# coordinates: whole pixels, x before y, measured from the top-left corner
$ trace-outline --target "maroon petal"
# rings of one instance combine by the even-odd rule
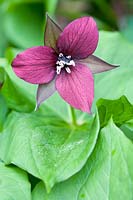
[[[13,69],[17,76],[26,81],[35,84],[40,84],[47,83],[53,79],[55,75],[55,71],[56,69],[55,65],[57,58],[53,49],[49,47],[43,46],[38,46],[40,47],[36,47],[30,48],[19,54],[16,57],[13,61],[12,64]]]
[[[60,75],[57,76],[56,83],[56,88],[63,99],[67,102],[72,106],[83,111],[83,112],[87,112],[89,113],[91,112],[91,108],[94,96],[94,86],[93,77],[91,72],[89,68],[88,68],[82,64],[76,64],[76,66],[72,68],[72,70],[70,74],[64,71],[62,71]]]
[[[39,85],[37,90],[36,105],[36,109],[34,110],[37,110],[42,102],[44,101],[56,91],[55,84],[55,80],[54,78],[51,82],[44,84]]]
[[[95,50],[97,46],[98,40],[98,30],[95,22],[92,17],[83,17],[78,19],[77,19],[72,22],[67,26],[66,27],[61,34],[58,40],[57,45],[58,48],[60,53],[64,53],[66,55],[70,55],[74,58],[79,59],[81,58],[82,59],[87,57],[92,54]]]
[[[92,72],[93,74],[102,72],[111,70],[117,68],[115,67],[119,67],[119,65],[114,65],[110,64],[99,58],[93,55],[90,55],[89,57],[85,59],[79,60],[79,62],[84,64],[88,66]]]

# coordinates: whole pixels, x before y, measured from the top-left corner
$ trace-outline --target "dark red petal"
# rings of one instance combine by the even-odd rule
[[[97,46],[98,40],[98,30],[95,22],[92,17],[83,17],[78,19],[77,19],[72,22],[67,26],[66,27],[61,34],[58,40],[57,45],[58,48],[60,53],[64,53],[66,55],[70,55],[74,58],[79,59],[85,58],[92,54],[95,50]]]
[[[94,86],[93,77],[91,72],[89,68],[88,68],[82,64],[76,64],[76,66],[72,68],[72,72],[70,74],[66,73],[68,72],[62,71],[60,75],[57,76],[56,83],[56,88],[63,99],[67,102],[72,106],[83,111],[83,112],[87,112],[89,113],[91,112],[91,108],[94,96]]]
[[[57,58],[53,49],[49,47],[43,46],[38,46],[40,47],[36,47],[30,48],[19,54],[16,57],[13,61],[12,64],[13,69],[17,76],[26,81],[35,84],[40,84],[47,83],[53,79],[55,75],[56,66],[55,65]]]
[[[45,45],[50,47],[54,49],[55,49],[56,52],[58,52],[56,45],[57,41],[57,40],[59,36],[62,31],[62,29],[58,26],[60,25],[58,25],[50,18],[48,14],[45,16],[47,17],[46,20],[46,26],[45,30],[44,41]]]
[[[44,84],[39,85],[37,90],[36,105],[36,110],[39,108],[40,104],[53,94],[56,90],[55,85],[55,80],[54,78],[51,82]]]
[[[119,65],[114,65],[110,64],[99,58],[93,55],[90,55],[89,57],[85,59],[79,60],[79,62],[88,66],[94,75],[96,73],[100,73],[102,72],[111,70],[117,68],[115,67],[119,67]]]

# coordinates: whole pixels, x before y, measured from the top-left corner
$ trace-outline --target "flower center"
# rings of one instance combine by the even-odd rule
[[[71,66],[75,66],[75,62],[72,60],[70,55],[66,56],[65,56],[61,53],[59,53],[58,59],[56,63],[56,73],[59,74],[61,73],[61,69],[64,68],[65,68],[65,69],[67,73],[71,73],[70,65]]]

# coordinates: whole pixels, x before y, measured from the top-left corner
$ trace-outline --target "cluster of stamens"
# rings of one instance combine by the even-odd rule
[[[65,69],[67,73],[71,73],[70,65],[71,66],[75,66],[75,62],[72,60],[70,55],[66,56],[64,56],[61,52],[58,57],[58,59],[56,63],[56,73],[59,74],[61,73],[61,69],[64,68],[65,68]]]

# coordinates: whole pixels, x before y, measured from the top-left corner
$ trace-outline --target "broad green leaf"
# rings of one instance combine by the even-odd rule
[[[30,96],[31,91],[29,89],[29,96],[26,95],[24,90],[18,86],[18,85],[17,81],[16,84],[12,82],[8,75],[6,75],[6,79],[5,82],[2,87],[1,91],[3,95],[6,100],[7,104],[10,109],[13,109],[21,112],[34,111],[35,104],[35,100],[31,98],[33,97],[31,96]],[[28,85],[27,89],[30,88]],[[24,83],[23,86],[24,88]]]
[[[133,140],[133,119],[130,120],[125,123],[120,127],[121,129],[129,139]]]
[[[126,199],[131,200],[133,199],[133,172],[132,168],[133,164],[132,154],[133,150],[133,145],[131,141],[126,137],[120,129],[116,127],[114,123],[110,121],[107,126],[102,129],[100,133],[98,141],[94,151],[88,160],[84,168],[77,174],[66,181],[63,182],[56,185],[49,194],[46,191],[44,186],[42,182],[37,185],[33,191],[33,200],[69,200],[67,199],[76,200],[119,200],[117,199],[124,200]]]
[[[60,182],[68,178],[77,172],[82,168],[85,163],[87,159],[91,154],[95,146],[98,135],[99,129],[99,123],[98,116],[95,117],[93,123],[88,118],[88,122],[86,124],[78,126],[74,126],[70,124],[67,124],[63,121],[57,116],[44,115],[40,115],[36,113],[28,114],[21,114],[13,112],[8,118],[7,122],[5,124],[5,129],[0,137],[0,158],[7,164],[13,163],[18,166],[44,181],[48,191],[52,188],[55,183]]]
[[[43,182],[41,182],[37,184],[32,193],[32,200],[49,200],[51,197],[51,200],[53,200],[52,197],[55,193],[55,198],[54,200],[58,199],[57,198],[57,196],[56,192],[51,191],[51,192],[48,196],[46,190],[45,191],[45,186]],[[58,188],[60,188],[60,192],[59,194],[62,199],[61,195],[62,197],[61,192],[62,194],[62,188],[59,186],[63,183],[59,184],[58,183]],[[63,200],[65,200],[65,195],[63,195]],[[63,186],[63,190],[65,189]],[[67,192],[67,188],[66,186],[66,190]],[[64,181],[63,184],[65,183]],[[56,185],[55,187],[57,188]],[[70,195],[69,193],[68,195]]]
[[[133,101],[133,94],[132,90],[133,80],[132,76],[133,72],[133,67],[132,69],[133,63],[133,58],[132,60],[133,54],[133,46],[124,39],[121,34],[117,32],[113,33],[109,32],[100,32],[99,44],[97,50],[95,54],[105,60],[113,64],[120,64],[120,67],[114,70],[99,74],[95,75],[95,101],[99,99],[99,98],[114,99],[120,98],[124,94],[132,104]]]
[[[29,182],[28,179],[27,174],[23,171],[19,169],[16,167],[8,166],[10,167],[4,166],[4,164],[0,162],[0,199],[3,200],[31,200],[31,190],[30,192],[31,187]]]
[[[120,64],[120,68],[124,68],[123,67],[127,69],[128,67],[131,68],[132,68],[132,64],[133,62],[131,58],[133,55],[132,48],[133,50],[133,44],[128,42],[129,41],[125,39],[121,33],[117,32],[100,31],[99,40],[98,46],[95,52],[96,55],[113,64]],[[111,73],[109,72],[105,72],[105,74]],[[128,51],[124,51],[127,49],[128,49]],[[118,70],[117,68],[116,70]]]
[[[131,119],[133,119],[133,105],[131,105],[125,96],[122,96],[122,97],[116,100],[112,100],[100,99],[97,103],[99,114],[100,121],[101,127],[104,127],[107,123],[111,116],[112,116],[114,122],[119,126],[126,122],[127,121]]]
[[[8,113],[8,109],[5,101],[2,95],[0,93],[0,132],[2,130],[4,122],[5,122],[7,113]]]
[[[100,200],[108,199],[111,200],[115,200],[119,199],[124,200],[126,199],[131,200],[133,197],[133,172],[132,168],[133,164],[132,156],[133,146],[132,142],[128,139],[125,136],[121,131],[121,130],[117,128],[111,120],[107,126],[101,130],[101,134],[99,140],[96,151],[95,151],[93,159],[91,160],[90,161],[88,165],[92,165],[90,169],[90,174],[84,186],[85,187],[80,190],[79,199],[81,200],[83,195],[84,197],[85,195],[85,199],[90,200],[90,199],[97,200],[97,196]],[[97,163],[97,161],[98,157],[99,159]],[[97,152],[100,151],[100,154]]]
[[[0,132],[2,130],[4,122],[5,122],[6,116],[8,112],[8,110],[7,105],[5,100],[1,94],[1,87],[2,89],[4,79],[5,73],[3,69],[2,67],[1,69],[1,65],[3,65],[5,60],[4,59],[0,59]]]
[[[5,31],[6,35],[10,42],[14,43],[17,46],[23,48],[30,48],[28,47],[43,45],[44,19],[44,13],[43,4],[39,3],[35,3],[33,4],[18,4],[14,6],[11,6],[7,13],[6,13],[4,25],[5,25]]]

